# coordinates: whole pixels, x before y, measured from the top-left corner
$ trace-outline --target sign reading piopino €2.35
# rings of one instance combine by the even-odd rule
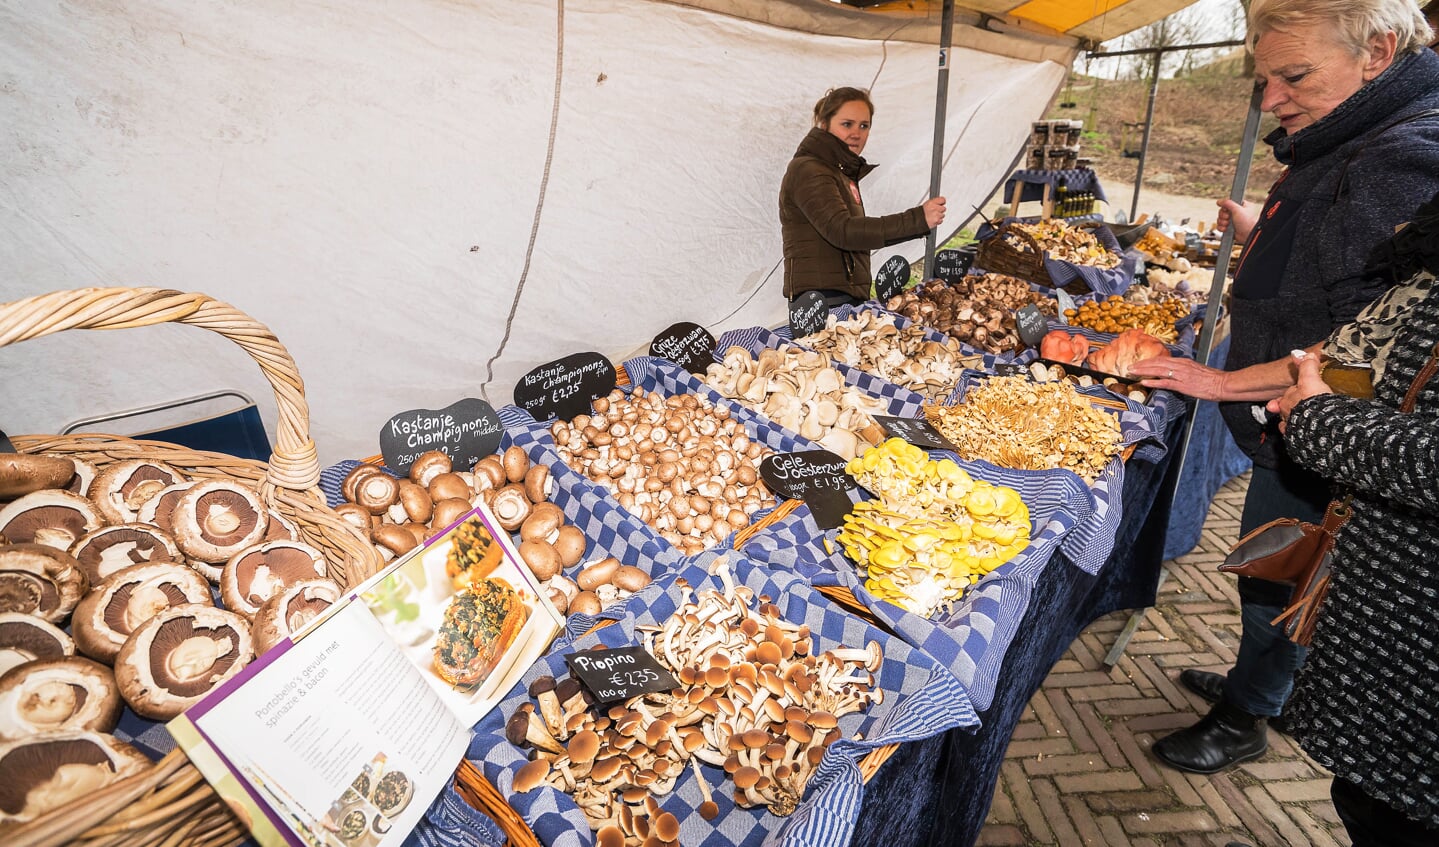
[[[502,424],[491,404],[481,399],[465,398],[441,410],[414,409],[393,416],[382,428],[379,434],[380,449],[386,467],[398,474],[405,475],[418,456],[432,450],[439,450],[448,455],[454,468],[468,470],[481,458],[497,451],[503,435]]]
[[[815,450],[795,453],[774,454],[762,461],[759,470],[761,478],[770,491],[783,498],[804,500],[820,529],[837,528],[851,509],[853,502],[848,493],[856,488],[856,483],[845,470],[846,460],[828,450]]]
[[[648,652],[640,645],[626,647],[580,651],[569,654],[564,658],[572,673],[595,697],[600,704],[618,701],[645,694],[667,691],[680,687],[675,678]]]
[[[875,275],[874,282],[875,298],[882,303],[902,291],[908,283],[911,272],[911,264],[901,256],[893,256],[884,263]]]
[[[829,309],[822,295],[815,291],[807,291],[795,297],[789,304],[789,324],[793,338],[799,339],[824,329],[829,315]]]
[[[703,327],[691,322],[679,322],[669,327],[654,338],[649,349],[650,355],[665,358],[678,364],[690,373],[704,375],[709,364],[714,363],[715,338]]]
[[[606,395],[616,387],[617,372],[613,364],[597,352],[584,352],[570,355],[535,368],[523,376],[516,384],[514,390],[514,403],[531,414],[537,421],[547,421],[557,417],[567,420],[592,411],[592,402],[595,398]]]

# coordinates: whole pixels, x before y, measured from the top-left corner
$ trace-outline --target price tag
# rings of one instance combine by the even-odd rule
[[[898,437],[909,443],[922,448],[955,451],[955,446],[925,419],[902,418],[889,416],[873,415],[874,420],[892,437]]]
[[[858,486],[845,471],[846,460],[826,449],[801,452],[771,455],[762,462],[759,469],[761,477],[770,490],[782,498],[803,500],[810,509],[818,526],[822,529],[831,529],[840,526],[854,503],[848,494]]]
[[[601,705],[645,694],[672,690],[680,687],[674,677],[649,653],[640,645],[617,648],[582,651],[569,654],[565,658],[571,672],[594,696]]]
[[[789,302],[789,324],[793,338],[799,339],[824,329],[829,315],[829,309],[822,295],[815,291],[809,291],[801,294]]]
[[[537,367],[522,377],[516,384],[514,390],[514,402],[540,421],[548,421],[557,417],[567,420],[592,411],[592,399],[609,393],[616,385],[617,373],[612,363],[595,351],[574,354]]]
[[[1000,376],[1019,376],[1028,374],[1028,370],[1025,366],[1009,363],[1001,363],[994,366],[995,375]]]
[[[882,303],[901,292],[908,283],[911,272],[911,267],[909,262],[901,256],[893,256],[884,263],[875,275],[874,288],[877,300]]]
[[[1027,347],[1038,347],[1044,337],[1048,332],[1048,320],[1036,305],[1031,304],[1023,307],[1017,311],[1015,317],[1017,330],[1021,340]]]
[[[937,252],[935,256],[935,264],[934,271],[930,276],[941,279],[951,284],[965,277],[972,266],[977,251],[973,249],[952,249]]]
[[[679,322],[669,327],[654,338],[649,349],[650,355],[664,358],[674,362],[693,374],[704,375],[708,365],[714,362],[715,338],[703,327],[691,322]]]
[[[491,404],[481,399],[467,398],[441,410],[413,409],[394,416],[383,426],[379,434],[380,448],[386,467],[403,477],[419,455],[432,450],[440,450],[450,457],[455,470],[469,470],[480,458],[497,452],[503,433],[503,426]]]

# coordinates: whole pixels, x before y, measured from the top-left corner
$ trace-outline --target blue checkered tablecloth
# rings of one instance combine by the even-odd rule
[[[709,847],[773,844],[791,847],[845,847],[862,803],[864,784],[858,764],[868,752],[880,746],[928,738],[957,727],[978,727],[978,720],[964,687],[944,668],[929,657],[837,607],[794,576],[762,568],[730,550],[725,552],[737,582],[771,598],[788,621],[810,625],[816,652],[842,645],[859,647],[873,639],[882,645],[885,657],[876,685],[885,691],[884,701],[865,712],[840,719],[845,738],[833,744],[811,781],[798,811],[782,819],[763,809],[737,809],[722,770],[702,764],[702,772],[721,811],[714,821],[705,821],[696,811],[702,799],[692,770],[686,770],[671,794],[656,798],[663,809],[679,818],[681,843]],[[564,654],[594,645],[619,646],[639,643],[635,626],[656,624],[669,617],[682,600],[674,578],[683,576],[696,590],[721,586],[706,570],[719,553],[707,551],[689,562],[688,566],[631,598],[614,624],[573,640],[562,639],[548,656],[529,669],[513,690],[476,727],[469,755],[544,844],[554,847],[583,847],[594,842],[585,818],[569,796],[546,787],[522,794],[513,793],[513,777],[526,760],[524,752],[504,740],[504,721],[526,700],[528,684],[540,675],[565,675]]]

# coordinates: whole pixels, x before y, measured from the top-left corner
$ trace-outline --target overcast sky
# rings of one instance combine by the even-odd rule
[[[1192,25],[1194,30],[1194,44],[1242,37],[1242,8],[1238,0],[1199,0],[1192,5],[1174,14],[1178,19]],[[1134,60],[1092,60],[1087,71],[1082,54],[1075,66],[1077,70],[1096,76],[1111,78],[1122,75]],[[1103,47],[1108,50],[1116,51],[1139,46],[1138,39],[1140,32],[1104,42]],[[1166,62],[1162,76],[1172,76],[1179,63],[1179,54],[1173,54]],[[1202,62],[1207,61],[1226,51],[1216,50],[1194,57]]]

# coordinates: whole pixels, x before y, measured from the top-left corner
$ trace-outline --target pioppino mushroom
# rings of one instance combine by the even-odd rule
[[[84,534],[101,526],[103,521],[93,504],[86,498],[63,490],[43,490],[24,495],[0,510],[0,534],[13,543],[40,543],[66,551]]]
[[[132,566],[113,573],[98,584],[80,600],[75,609],[72,628],[79,650],[86,655],[106,663],[112,662],[130,634],[144,622],[162,610],[184,604],[209,604],[211,595],[208,582],[187,565],[170,562],[157,562]]]
[[[301,629],[321,613],[339,600],[343,590],[331,579],[315,579],[295,583],[265,602],[255,614],[252,624],[252,635],[254,639],[256,655],[261,655],[284,639]]]
[[[172,514],[173,534],[181,550],[198,563],[216,565],[224,563],[240,551],[260,541],[265,536],[268,520],[267,510],[261,505],[258,495],[248,487],[232,481],[212,480],[198,484],[180,497]],[[214,582],[219,579],[219,567],[207,568],[197,565],[198,569]]]
[[[72,656],[29,662],[0,676],[0,740],[13,740],[41,733],[70,730],[112,731],[117,723],[123,706],[111,669],[85,658]]]
[[[47,734],[0,744],[0,826],[23,823],[34,819],[75,799],[92,794],[107,785],[140,772],[150,766],[149,760],[136,749],[106,734],[86,731]]]
[[[0,500],[8,500],[40,490],[64,488],[75,475],[75,466],[69,459],[53,456],[16,453],[0,453]]]
[[[141,625],[127,640],[116,657],[115,674],[122,696],[136,713],[153,720],[167,720],[176,716],[242,670],[254,657],[253,643],[248,624],[239,614],[210,606],[186,604],[165,609]]]
[[[33,615],[52,623],[61,622],[71,613],[88,587],[88,580],[75,559],[62,551],[39,544],[13,544],[0,547],[0,612],[16,612]]]
[[[19,665],[39,659],[58,658],[75,654],[75,646],[70,636],[56,626],[34,616],[16,612],[0,612],[0,675]]]
[[[299,542],[278,541],[255,545],[236,554],[224,567],[220,582],[221,596],[226,608],[250,620],[265,602],[295,583],[327,577],[328,569],[323,553],[310,545]]]
[[[136,521],[140,510],[147,501],[160,493],[163,488],[185,481],[185,477],[176,469],[162,462],[137,459],[130,459],[114,463],[100,470],[90,486],[89,496],[108,523],[117,524]]]
[[[103,527],[88,533],[76,542],[70,551],[92,584],[97,584],[112,573],[137,564],[164,561],[181,563],[186,560],[169,534],[153,526],[137,522]]]

